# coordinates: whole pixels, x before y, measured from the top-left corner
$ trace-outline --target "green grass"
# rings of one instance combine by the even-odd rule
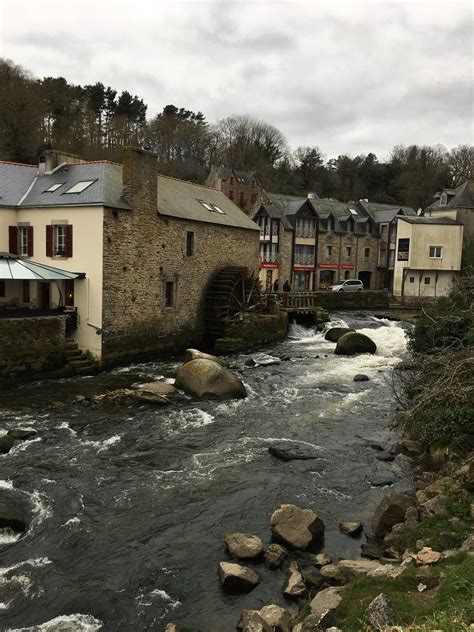
[[[418,581],[416,577],[418,569],[410,566],[400,577],[393,580],[359,579],[346,586],[343,591],[343,601],[336,611],[336,624],[346,632],[360,632],[366,628],[363,615],[371,601],[382,592],[386,595],[394,611],[393,625],[408,626],[409,630],[431,631],[437,627],[445,632],[469,629],[467,625],[472,621],[473,614],[470,600],[474,591],[474,565],[473,558],[464,552],[437,564],[433,572],[442,573],[446,576],[437,590],[417,593]],[[437,622],[435,627],[425,627],[433,624]]]

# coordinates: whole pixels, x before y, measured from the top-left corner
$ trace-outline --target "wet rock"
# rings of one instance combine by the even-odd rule
[[[16,441],[22,441],[26,439],[36,435],[36,431],[30,428],[19,428],[6,431],[0,431],[0,454],[7,454],[11,449],[14,445]]]
[[[0,436],[0,454],[4,454],[8,453],[13,446],[14,445],[14,441],[13,437],[11,437],[7,431],[1,431]]]
[[[32,509],[31,502],[27,494],[14,489],[4,488],[0,488],[0,528],[10,529],[15,534],[21,534],[27,531],[31,519]]]
[[[382,462],[391,462],[395,459],[395,455],[392,452],[384,450],[380,452],[379,452],[375,455],[375,459]]]
[[[372,487],[379,487],[388,486],[392,485],[394,481],[394,477],[391,473],[387,472],[376,471],[376,472],[369,476],[369,482]]]
[[[257,610],[244,610],[241,614],[241,618],[237,626],[237,630],[244,632],[273,632],[272,627],[265,622],[262,618]]]
[[[249,592],[260,583],[260,576],[253,570],[235,563],[221,562],[219,565],[219,576],[222,587],[225,591],[233,593],[242,593]]]
[[[327,565],[332,563],[332,559],[330,555],[326,553],[321,553],[314,556],[314,565],[318,568],[320,568]]]
[[[340,593],[340,589],[335,587],[330,587],[317,593],[310,603],[311,613],[315,620],[315,625],[320,625],[324,623],[330,625],[331,617],[332,612],[338,607],[342,600]],[[305,632],[304,627],[302,632]]]
[[[177,392],[176,388],[170,384],[164,382],[156,381],[157,382],[148,383],[139,388],[133,395],[133,398],[141,402],[153,404],[165,405],[170,403],[170,400]]]
[[[274,538],[293,548],[304,550],[311,545],[317,545],[322,544],[324,536],[324,525],[322,521],[315,512],[309,509],[303,509],[291,504],[283,504],[271,515],[271,528]]]
[[[335,354],[340,355],[355,355],[361,353],[368,353],[375,354],[377,349],[376,345],[368,336],[355,332],[349,332],[340,337],[336,345]]]
[[[259,610],[258,613],[265,623],[269,625],[272,631],[277,632],[291,632],[293,616],[289,611],[275,604],[270,604]]]
[[[361,557],[369,559],[380,559],[384,554],[384,548],[378,543],[371,541],[367,541],[366,543],[362,544],[361,549]]]
[[[351,537],[355,537],[361,533],[363,529],[363,526],[361,522],[345,522],[339,524],[339,530],[343,533]]]
[[[7,434],[15,440],[22,441],[37,435],[37,431],[32,428],[15,428],[9,430]]]
[[[417,563],[423,565],[429,565],[434,564],[440,560],[441,555],[438,551],[434,551],[431,547],[423,547],[418,553],[416,557]]]
[[[376,537],[383,537],[394,525],[403,521],[408,508],[416,504],[413,498],[399,494],[391,493],[384,497],[375,510],[371,524],[373,532]]]
[[[281,359],[277,357],[262,353],[260,353],[252,356],[245,361],[245,366],[250,367],[264,366],[268,366],[277,365],[281,363]]]
[[[199,398],[208,397],[221,398],[225,399],[242,398],[246,397],[247,393],[245,387],[240,379],[222,366],[214,361],[203,359],[196,359],[182,365],[179,369],[177,374],[175,383],[177,387],[182,389],[188,394]]]
[[[267,548],[264,555],[264,560],[267,565],[271,568],[279,568],[286,558],[288,554],[288,552],[286,548],[276,543],[271,543]]]
[[[307,444],[294,441],[282,441],[273,443],[269,446],[268,450],[274,457],[284,461],[299,460],[309,460],[319,458],[322,456],[322,451],[318,448]]]
[[[363,374],[356,374],[353,379],[354,382],[360,382],[369,381],[370,379],[367,375]]]
[[[283,589],[283,593],[286,598],[291,599],[297,599],[302,597],[306,592],[306,587],[304,582],[303,577],[299,569],[297,562],[294,561],[290,563],[288,571],[289,571],[289,576]]]
[[[301,571],[303,578],[304,583],[308,586],[313,588],[317,588],[321,587],[324,582],[324,578],[321,575],[319,570],[313,566],[301,567]]]
[[[235,558],[240,559],[246,559],[248,560],[257,558],[261,556],[263,552],[263,547],[261,539],[257,536],[243,533],[230,533],[225,535],[225,542],[230,555]]]
[[[223,359],[219,358],[219,357],[202,352],[196,349],[188,348],[190,349],[186,349],[184,361],[184,364],[193,360],[200,359],[210,360],[219,364],[223,366],[224,362]]]
[[[355,332],[355,330],[351,328],[335,327],[328,330],[325,335],[325,340],[336,343],[338,342],[339,338],[346,334],[351,332]]]
[[[393,612],[386,596],[381,592],[369,605],[364,614],[365,620],[373,627],[377,630],[381,630],[388,626],[390,621],[393,616]]]

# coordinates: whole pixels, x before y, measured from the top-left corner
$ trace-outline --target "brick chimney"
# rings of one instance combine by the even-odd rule
[[[156,211],[157,207],[157,155],[145,150],[133,147],[128,147],[124,149],[122,162],[123,182],[123,198],[135,209],[151,209]]]

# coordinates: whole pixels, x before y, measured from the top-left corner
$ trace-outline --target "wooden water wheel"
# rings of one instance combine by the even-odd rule
[[[223,335],[225,330],[225,319],[236,317],[246,312],[256,312],[261,303],[262,295],[260,281],[254,274],[250,274],[247,268],[234,266],[224,268],[217,271],[207,287],[205,298],[205,321],[207,333],[215,338]]]

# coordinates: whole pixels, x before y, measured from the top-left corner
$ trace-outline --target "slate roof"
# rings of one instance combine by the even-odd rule
[[[400,210],[407,216],[415,216],[416,214],[415,210],[411,207],[394,204],[387,204],[372,202],[367,202],[364,200],[359,200],[355,206],[365,211],[369,215],[378,223],[391,222]]]
[[[442,206],[440,204],[441,195],[438,195],[436,200],[429,206],[425,210],[429,212],[432,211],[459,208],[474,208],[474,180],[469,180],[459,185],[455,190],[447,189],[442,190],[449,195],[447,196],[452,196],[448,201],[446,205]]]
[[[40,175],[37,167],[24,167],[9,163],[0,163],[0,206],[40,207],[102,205],[117,208],[130,209],[129,205],[122,197],[122,169],[121,165],[105,161],[63,164],[50,173]],[[93,180],[93,184],[80,193],[67,193],[77,182]],[[46,192],[52,185],[62,183],[55,192]]]
[[[165,176],[158,175],[158,212],[162,215],[183,219],[210,223],[259,231],[259,227],[238,207],[223,193],[212,188],[179,180]],[[212,211],[205,208],[202,203],[216,206],[224,212]]]
[[[218,174],[219,178],[226,181],[233,171],[235,176],[239,182],[247,183],[253,178],[255,178],[255,172],[251,171],[238,170],[225,167],[221,166],[218,170]]]
[[[122,197],[122,165],[105,161],[63,164],[51,173],[40,175],[37,167],[0,162],[0,207],[17,207],[26,208],[76,206],[105,206],[122,209],[131,210],[131,206]],[[158,175],[158,196],[157,209],[160,214],[178,218],[255,230],[259,230],[258,226],[238,207],[221,192],[211,188]],[[66,192],[80,181],[95,181],[80,194]],[[218,206],[224,213],[207,210],[198,200]],[[62,184],[56,191],[46,192],[53,184]]]
[[[407,222],[411,224],[446,225],[450,225],[463,226],[462,222],[457,221],[451,218],[437,217],[417,217],[419,216],[411,217],[406,217],[400,216],[399,219],[403,221]]]

